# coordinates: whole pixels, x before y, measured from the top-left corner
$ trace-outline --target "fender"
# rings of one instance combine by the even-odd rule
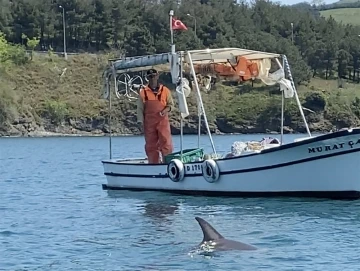
[[[203,176],[207,182],[212,183],[217,182],[220,176],[220,171],[218,166],[216,162],[212,159],[207,159],[209,160],[205,160],[202,164],[202,172]]]
[[[167,172],[170,179],[174,182],[178,182],[183,180],[185,175],[185,173],[184,164],[178,159],[172,159],[168,165],[167,168]]]

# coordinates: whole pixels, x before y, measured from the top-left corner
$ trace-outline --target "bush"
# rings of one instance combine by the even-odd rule
[[[8,121],[12,121],[15,117],[17,113],[16,104],[16,99],[15,94],[11,91],[7,90],[4,86],[0,88],[0,125],[4,124]]]
[[[353,112],[357,118],[360,118],[360,99],[359,97],[355,97],[354,101],[352,101],[351,106],[351,108]]]
[[[1,64],[6,66],[13,63],[13,64],[20,65],[25,64],[28,60],[27,54],[26,53],[25,48],[19,45],[12,45],[7,42],[5,38],[5,36],[1,31],[0,33],[0,62]]]
[[[316,112],[324,111],[326,104],[326,99],[324,95],[322,93],[318,92],[310,92],[312,93],[308,93],[305,98],[305,102],[303,105],[303,106]]]
[[[47,101],[45,105],[45,115],[47,115],[53,123],[58,124],[62,123],[65,120],[69,113],[68,107],[66,103],[59,101]]]

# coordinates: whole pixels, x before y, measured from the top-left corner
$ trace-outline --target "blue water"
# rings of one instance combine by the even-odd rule
[[[0,270],[360,270],[359,256],[360,216],[360,201],[342,201],[299,199],[279,199],[257,198],[253,199],[192,197],[150,192],[125,192],[109,193],[101,189],[101,183],[107,183],[100,160],[108,157],[108,139],[103,137],[97,138],[84,137],[80,138],[0,138]],[[203,217],[226,237],[255,245],[260,250],[244,252],[239,251],[221,252],[208,256],[198,254],[195,247],[202,239],[202,234],[194,216]],[[114,156],[123,157],[128,156],[138,157],[143,155],[143,137],[120,137],[113,140]],[[227,152],[234,140],[261,139],[261,135],[253,136],[214,136],[217,148]],[[193,136],[186,136],[184,144],[196,147],[197,139]],[[179,145],[179,138],[174,136],[175,144]],[[201,139],[210,148],[207,138]],[[288,136],[286,140],[292,140],[294,136]]]

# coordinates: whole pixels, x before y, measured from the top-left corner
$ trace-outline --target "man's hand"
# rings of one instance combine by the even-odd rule
[[[169,108],[167,105],[160,113],[161,116],[165,116],[165,114],[169,112]]]

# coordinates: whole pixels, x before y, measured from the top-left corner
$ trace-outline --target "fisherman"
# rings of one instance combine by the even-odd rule
[[[143,87],[140,91],[137,106],[137,119],[140,129],[144,134],[145,140],[145,150],[149,164],[157,164],[161,163],[160,154],[161,152],[162,160],[167,155],[173,153],[173,146],[169,119],[168,114],[172,109],[174,105],[170,90],[165,86],[158,83],[159,75],[158,71],[154,69],[147,70],[148,85]]]

